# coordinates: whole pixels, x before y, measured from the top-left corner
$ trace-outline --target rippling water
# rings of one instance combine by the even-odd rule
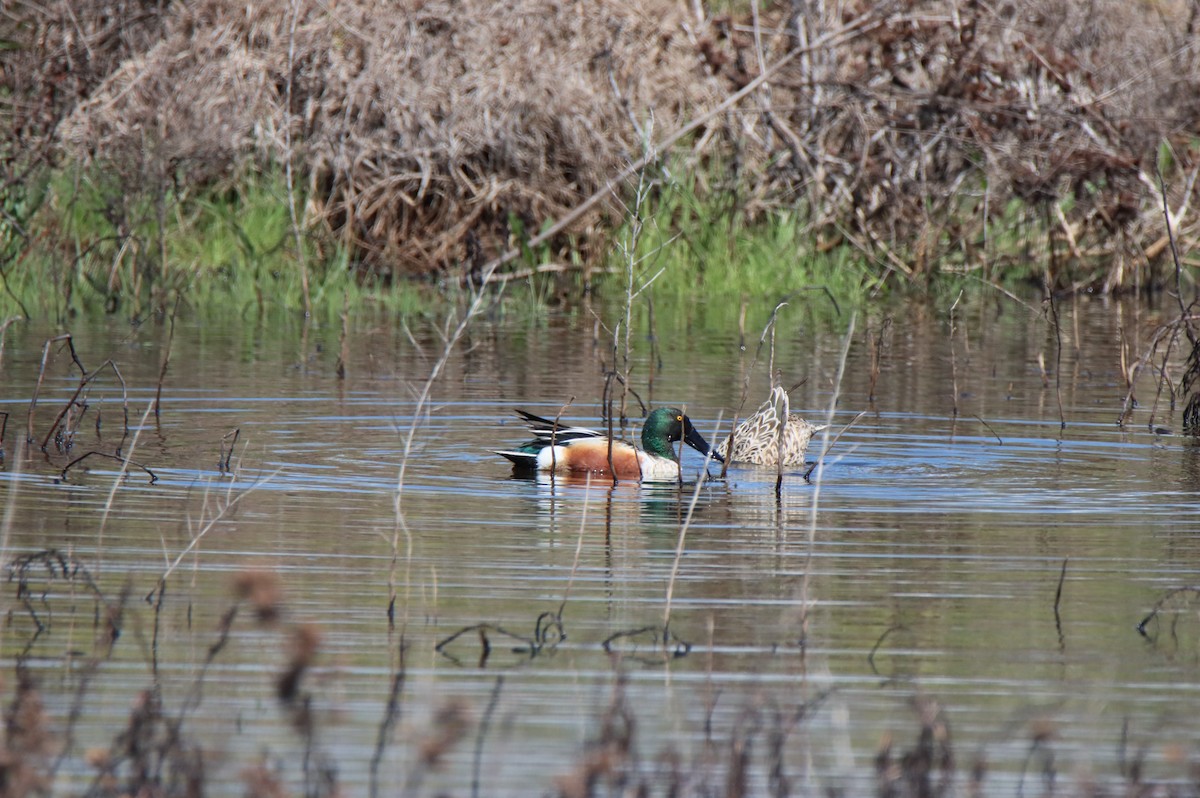
[[[1092,783],[1124,785],[1123,769],[1140,757],[1147,778],[1182,786],[1200,754],[1200,725],[1190,703],[1200,686],[1194,603],[1180,593],[1141,637],[1135,627],[1169,590],[1197,582],[1198,452],[1163,405],[1150,425],[1153,384],[1142,383],[1132,424],[1116,426],[1124,398],[1118,324],[1132,347],[1146,346],[1156,311],[1087,301],[1065,310],[1062,370],[1055,376],[1055,336],[1029,312],[985,302],[954,320],[936,309],[895,313],[885,333],[874,402],[870,398],[870,345],[881,319],[858,320],[843,380],[835,385],[847,321],[781,324],[775,366],[795,389],[792,408],[823,419],[836,390],[834,432],[865,411],[830,452],[818,486],[790,472],[777,499],[774,472],[736,467],[695,487],[701,458],[686,450],[683,487],[516,479],[494,450],[527,436],[512,407],[553,415],[574,396],[564,419],[600,427],[603,370],[613,359],[587,317],[478,321],[450,357],[424,417],[414,398],[443,346],[436,335],[374,318],[349,335],[347,379],[337,379],[338,332],[179,322],[159,416],[139,423],[154,394],[167,331],[155,325],[82,324],[71,332],[87,369],[112,357],[128,385],[133,458],[158,477],[92,456],[60,476],[67,463],[91,449],[112,453],[121,438],[121,388],[109,374],[97,378],[72,448],[43,455],[18,451],[48,330],[31,323],[10,328],[0,369],[0,411],[9,413],[0,486],[8,559],[35,556],[5,592],[4,660],[35,675],[56,734],[73,731],[57,782],[62,792],[84,792],[95,771],[84,752],[111,745],[154,685],[214,785],[237,785],[258,762],[299,792],[305,744],[348,794],[368,793],[373,760],[386,793],[529,796],[569,785],[600,740],[624,740],[643,781],[726,788],[743,751],[751,793],[778,794],[784,777],[794,794],[873,794],[879,750],[890,740],[897,761],[929,728],[937,751],[953,754],[952,786],[968,795],[972,766],[981,768],[985,794],[1045,793],[1052,772],[1061,792]],[[647,402],[683,404],[708,439],[735,411],[748,373],[752,408],[767,392],[766,359],[684,317],[659,330],[656,352],[640,340],[633,382]],[[220,643],[238,572],[277,574],[281,617],[264,624],[245,605]],[[80,380],[67,354],[53,354],[33,421],[39,441]],[[278,699],[279,679],[295,656],[297,629],[318,629],[319,642],[291,705]],[[103,607],[123,608],[111,652],[101,641]],[[52,548],[79,571],[65,577],[35,555]],[[396,506],[406,436],[417,417],[416,433]],[[223,443],[238,431],[229,470],[222,469]],[[674,569],[682,524],[695,501],[680,560]],[[294,712],[306,699],[313,714],[305,727]],[[670,641],[660,641],[670,588]],[[159,607],[148,599],[168,572]],[[389,726],[388,699],[403,672]]]

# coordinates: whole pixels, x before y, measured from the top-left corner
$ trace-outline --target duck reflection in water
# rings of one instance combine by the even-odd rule
[[[578,529],[581,519],[577,511],[584,503],[589,507],[587,525],[603,520],[610,534],[616,526],[636,525],[641,532],[664,532],[674,535],[687,516],[691,506],[694,521],[707,516],[714,507],[725,507],[727,515],[729,497],[727,486],[721,482],[704,482],[693,508],[692,502],[697,486],[697,482],[618,482],[615,486],[608,475],[569,473],[537,472],[531,474],[514,474],[513,480],[528,483],[536,487],[529,497],[534,499],[539,526],[548,524],[549,531],[568,532]],[[573,508],[570,513],[563,512],[566,507]]]

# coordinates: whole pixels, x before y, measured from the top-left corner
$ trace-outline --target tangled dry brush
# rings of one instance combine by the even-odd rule
[[[894,273],[916,279],[950,263],[969,269],[994,261],[994,240],[1036,229],[1040,245],[1083,267],[1081,281],[1116,290],[1146,279],[1166,248],[1155,164],[1166,161],[1172,215],[1186,241],[1196,227],[1190,207],[1200,163],[1200,71],[1196,0],[978,2],[971,0],[763,2],[746,6],[744,18],[712,13],[703,0],[459,0],[264,0],[257,3],[53,0],[37,5],[17,0],[2,11],[14,48],[1,66],[14,139],[3,150],[8,184],[32,161],[98,160],[133,188],[175,191],[236,177],[241,169],[291,166],[309,198],[307,220],[351,243],[365,267],[415,274],[475,265],[580,203],[671,131],[718,108],[724,99],[767,74],[745,98],[709,115],[675,151],[719,186],[737,185],[738,211],[751,217],[781,206],[798,207],[824,245],[856,245]],[[593,213],[574,230],[576,245],[592,242]]]

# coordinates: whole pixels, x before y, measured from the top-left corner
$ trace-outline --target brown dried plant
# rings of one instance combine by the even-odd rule
[[[58,132],[61,143],[75,157],[132,165],[130,176],[149,169],[177,181],[201,181],[248,164],[280,163],[295,152],[310,195],[309,217],[325,222],[377,267],[424,271],[465,259],[470,235],[494,247],[521,227],[532,232],[598,187],[637,151],[636,118],[651,112],[668,125],[719,91],[718,81],[699,72],[677,3],[609,2],[595,8],[540,0],[515,0],[500,7],[484,1],[414,0],[385,7],[362,0],[331,5],[317,0],[276,0],[248,5],[219,0],[205,0],[161,10],[161,37],[114,66],[99,85],[88,86]],[[74,31],[46,24],[47,35],[65,38]],[[61,13],[66,0],[49,7]]]
[[[17,669],[18,682],[11,703],[4,707],[3,720],[3,737],[0,743],[0,781],[3,785],[3,794],[15,798],[48,794],[52,781],[50,774],[50,761],[57,748],[43,704],[41,694],[33,680],[24,669]]]
[[[787,64],[736,105],[694,130],[673,155],[718,173],[700,182],[739,180],[737,211],[753,219],[781,207],[804,209],[820,249],[843,245],[862,249],[893,278],[920,282],[943,270],[1029,270],[1020,255],[1037,253],[1047,265],[1038,278],[1052,290],[1136,288],[1164,280],[1166,242],[1158,225],[1154,165],[1170,160],[1171,206],[1181,241],[1194,240],[1200,227],[1190,210],[1200,172],[1200,5],[1170,0],[1144,6],[1116,0],[1037,0],[1019,5],[926,0],[759,3],[746,19],[671,0],[563,3],[546,0],[409,0],[385,6],[363,0],[268,0],[250,5],[223,0],[170,4],[53,1],[6,6],[0,18],[16,47],[1,68],[13,130],[3,185],[20,183],[20,164],[62,158],[98,162],[125,188],[149,193],[162,219],[166,200],[239,176],[242,170],[284,167],[309,200],[299,224],[324,226],[352,248],[362,269],[376,273],[428,273],[461,264],[465,274],[583,202],[632,161],[654,135],[699,118],[787,56]],[[576,222],[574,247],[597,247],[595,210]],[[128,235],[130,209],[115,201],[110,213]]]

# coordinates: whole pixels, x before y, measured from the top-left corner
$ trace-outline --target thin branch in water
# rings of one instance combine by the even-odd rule
[[[117,491],[124,479],[131,458],[135,452],[140,436],[141,430],[145,428],[146,423],[152,410],[152,404],[148,404],[135,433],[127,453],[123,455],[121,468],[118,474],[114,479],[106,499],[100,521],[99,528],[96,538],[96,545],[97,551],[103,554],[103,542],[108,520],[111,514]],[[157,480],[157,476],[152,474],[152,483]],[[64,468],[64,480],[66,470]]]
[[[1132,397],[1134,388],[1134,374],[1129,365],[1129,349],[1130,345],[1124,324],[1118,324],[1117,332],[1118,336],[1118,346],[1119,362],[1122,378],[1125,384],[1128,397]],[[1122,426],[1126,421],[1124,412],[1118,423]]]
[[[604,390],[604,400],[607,428],[607,462],[613,488],[619,483],[613,461],[614,435],[613,437],[612,386],[613,379],[617,376],[616,372],[607,372]]]
[[[874,335],[869,336],[869,348],[870,370],[868,389],[868,400],[872,405],[875,401],[877,384],[881,371],[881,359],[885,338],[892,325],[892,317],[888,316],[883,321]]]
[[[852,427],[867,414],[867,411],[861,411],[837,432],[832,441],[829,441],[823,446],[821,454],[810,468],[803,475],[806,482],[811,482],[811,475],[816,470],[817,466],[829,453],[837,443],[841,436]]]
[[[50,548],[18,556],[5,566],[10,581],[16,580],[16,597],[24,606],[39,633],[47,628],[33,608],[34,599],[44,601],[45,596],[44,592],[39,595],[30,586],[30,581],[35,575],[34,571],[36,566],[37,573],[44,573],[50,580],[80,581],[92,592],[95,598],[107,605],[107,602],[89,570],[84,564],[69,553],[65,553],[55,548]]]
[[[995,437],[1000,445],[1003,445],[1003,440],[987,422],[983,418],[976,414],[972,414],[971,417],[978,421]]]
[[[843,340],[833,392],[826,413],[823,447],[815,465],[804,477],[808,481],[814,472],[816,477],[810,502],[805,557],[800,592],[801,619],[800,624],[800,642],[803,651],[807,649],[806,644],[810,611],[809,584],[817,531],[817,516],[825,466],[826,454],[829,444],[829,430],[840,397],[841,389],[855,328],[856,315],[852,314]]]
[[[958,303],[962,298],[965,291],[961,290],[949,309],[950,331],[950,350],[952,373],[952,418],[957,419],[959,415],[959,408],[958,404],[959,390],[957,378],[957,363],[955,341],[955,335],[957,328],[955,314]]]
[[[349,357],[348,347],[349,325],[349,303],[348,290],[343,292],[343,305],[340,318],[341,322],[341,330],[339,338],[339,353],[335,367],[335,373],[339,381],[344,381],[347,375],[347,365]]]
[[[175,302],[169,317],[168,339],[161,362],[154,402],[154,412],[156,420],[160,418],[161,410],[161,399],[163,387],[170,360],[175,328],[176,319],[181,299],[181,294],[177,293]]]
[[[218,506],[217,512],[206,522],[192,538],[190,542],[170,561],[164,571],[160,576],[155,590],[160,588],[177,568],[180,563],[222,519],[236,507],[239,502],[261,485],[266,484],[280,472],[278,469],[266,476],[255,480],[252,484],[243,490],[235,493],[233,489],[233,482],[229,486],[224,503]],[[153,591],[147,595],[147,601],[153,595]]]
[[[1149,637],[1146,628],[1151,621],[1156,619],[1167,603],[1181,595],[1189,594],[1194,598],[1200,598],[1200,587],[1192,586],[1183,586],[1169,591],[1161,597],[1151,610],[1136,626],[1138,633],[1147,638]]]
[[[589,497],[592,480],[592,475],[589,471],[586,476],[579,531],[572,566],[557,615],[560,623],[579,567],[586,525],[589,503]]]
[[[573,394],[559,409],[553,421],[550,440],[551,462],[551,480],[553,481],[557,472],[557,454],[556,450],[557,442],[557,433],[560,427],[561,418],[564,412],[568,409],[575,399]]]
[[[134,461],[127,457],[118,456],[93,450],[88,452],[81,456],[76,458],[67,464],[62,470],[60,474],[60,479],[64,482],[68,481],[68,473],[71,468],[90,457],[100,457],[113,460],[123,465],[122,474],[128,465],[132,465],[144,471],[150,478],[149,484],[155,484],[158,480],[157,475],[148,467],[143,464]]]
[[[65,341],[69,349],[74,363],[79,367],[81,374],[86,375],[86,370],[82,365],[74,348],[72,334],[66,333],[50,338],[44,342],[41,361],[38,376],[27,414],[26,441],[32,444],[35,440],[33,429],[36,408],[47,366],[51,347],[55,343]]]
[[[504,681],[504,677],[501,673],[497,678],[489,699],[488,704],[480,721],[477,734],[472,766],[472,773],[471,792],[472,798],[479,798],[480,792],[480,775],[482,768],[483,751],[484,745],[500,696]]]
[[[6,318],[3,322],[0,322],[0,370],[2,370],[6,334],[9,327],[15,323],[21,321],[25,321],[24,317],[18,315]]]
[[[887,638],[894,632],[906,630],[908,628],[902,624],[896,624],[886,629],[877,639],[867,657],[867,661],[873,673],[879,676],[879,672],[875,664],[875,656]]]
[[[1062,333],[1057,303],[1053,289],[1048,284],[1047,291],[1051,320],[1056,342],[1055,353],[1055,393],[1060,422],[1060,429],[1065,429],[1066,425],[1062,401],[1061,371],[1062,367]]]
[[[392,568],[389,573],[389,628],[394,628],[395,620],[393,610],[398,594],[395,576],[395,567],[399,557],[401,536],[405,542],[405,558],[406,570],[411,567],[413,548],[413,539],[404,513],[403,498],[408,463],[413,451],[418,431],[428,412],[428,406],[433,387],[448,363],[455,348],[476,316],[482,311],[486,298],[493,295],[481,287],[476,289],[464,315],[444,339],[443,349],[418,393],[410,424],[405,434],[393,505],[394,521],[391,543],[392,555]],[[500,264],[497,260],[484,267],[480,275],[481,286],[485,286]],[[446,321],[447,329],[452,324],[452,316],[448,315]],[[411,584],[411,580],[405,578],[406,590]],[[406,617],[409,603],[404,602]]]
[[[240,435],[240,428],[235,428],[232,432],[224,434],[221,438],[220,443],[220,450],[218,462],[218,471],[223,474],[230,473],[230,461]]]
[[[525,655],[532,659],[539,653],[540,648],[536,640],[510,631],[500,626],[488,623],[481,623],[464,626],[435,644],[435,651],[456,662],[459,660],[448,649],[455,642],[471,633],[475,633],[480,645],[480,654],[477,665],[481,668],[485,666],[494,648],[490,633],[512,641],[516,641],[520,644],[509,643],[504,650]]]
[[[782,396],[783,406],[777,409],[778,417],[780,421],[776,428],[776,444],[775,461],[776,469],[775,496],[777,509],[783,505],[782,491],[784,471],[783,462],[783,448],[784,436],[790,417],[790,395],[785,391]],[[771,340],[772,362],[774,358],[775,335],[773,326]]]
[[[131,584],[127,582],[123,588],[117,602],[111,604],[100,595],[97,588],[97,598],[104,603],[108,626],[107,633],[98,641],[103,647],[103,651],[93,653],[82,668],[76,667],[73,674],[76,685],[59,752],[49,770],[49,781],[52,785],[58,772],[74,748],[75,742],[76,730],[84,712],[85,700],[93,679],[100,672],[100,666],[111,657],[115,644],[121,633],[124,611],[132,591]]]
[[[665,597],[663,621],[663,642],[664,648],[668,640],[673,593],[685,547],[687,532],[691,522],[700,493],[708,476],[708,467],[712,457],[712,450],[705,455],[703,468],[698,478],[683,522],[678,533],[676,549],[673,559]],[[721,420],[719,414],[716,425],[719,430]]]
[[[615,644],[620,640],[634,640],[636,646],[636,639],[640,637],[647,637],[656,653],[655,657],[645,659],[650,662],[659,662],[664,655],[674,659],[686,656],[690,653],[692,647],[690,643],[676,636],[673,632],[658,625],[650,625],[631,629],[623,630],[613,633],[600,644],[606,653],[612,654],[616,653]],[[672,644],[674,648],[668,652],[667,647]]]
[[[1063,636],[1060,609],[1065,579],[1069,558],[1064,558],[1062,564],[1056,590],[1053,609],[1057,631],[1061,646],[1063,640]]]
[[[46,452],[51,438],[54,437],[63,419],[76,404],[85,387],[89,386],[105,368],[110,368],[118,379],[122,390],[122,404],[124,416],[124,433],[121,445],[116,448],[119,455],[125,439],[129,435],[128,414],[128,393],[126,384],[115,362],[109,359],[94,371],[83,375],[74,393],[54,419],[40,445],[41,451]]]
[[[399,646],[399,661],[397,670],[392,680],[388,698],[378,731],[375,748],[369,767],[369,798],[379,798],[379,770],[385,750],[391,739],[394,728],[400,719],[401,711],[400,701],[407,676],[406,665],[407,644],[402,635]]]
[[[1137,380],[1142,371],[1148,366],[1165,339],[1167,343],[1164,352],[1164,362],[1168,359],[1179,336],[1181,327],[1197,319],[1193,317],[1175,319],[1160,326],[1153,332],[1149,346],[1135,364],[1130,368],[1126,383],[1128,387],[1122,406],[1122,411],[1117,421],[1118,427],[1127,424],[1138,403],[1134,395]],[[1181,387],[1189,385],[1189,374],[1194,367],[1191,361],[1200,354],[1200,350],[1194,350],[1188,361],[1188,370],[1184,375]],[[1184,417],[1185,431],[1188,427],[1188,412],[1185,408]]]
[[[178,718],[176,722],[177,726],[181,726],[187,714],[199,707],[203,697],[203,687],[205,678],[209,668],[228,643],[231,633],[241,605],[241,601],[235,601],[222,616],[217,629],[217,637],[209,646],[205,656],[186,696],[180,705]]]

